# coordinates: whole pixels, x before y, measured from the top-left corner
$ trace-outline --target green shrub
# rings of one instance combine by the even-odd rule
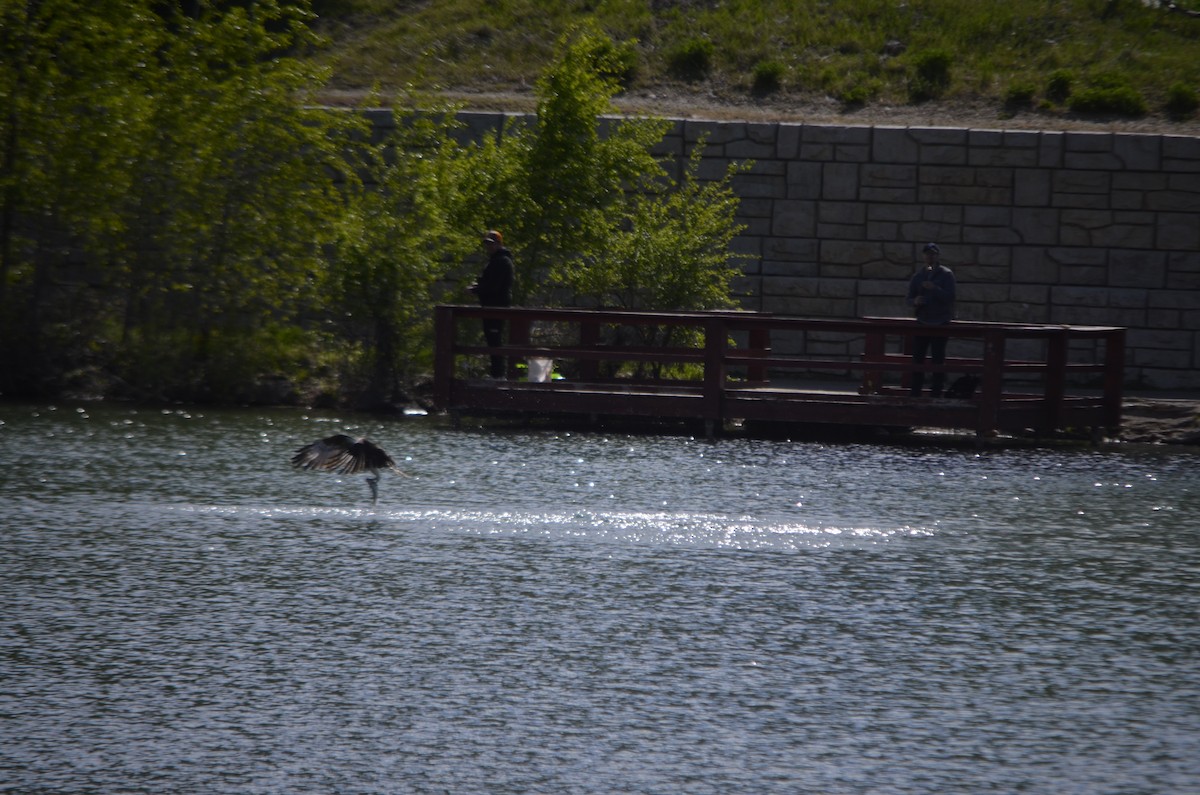
[[[835,98],[847,109],[861,108],[877,96],[881,87],[881,81],[857,74],[849,76],[835,91]]]
[[[775,92],[781,89],[786,67],[778,61],[770,60],[760,62],[754,67],[752,88],[755,94],[766,94]]]
[[[1096,76],[1091,83],[1083,89],[1072,95],[1069,101],[1069,107],[1073,112],[1087,114],[1114,114],[1123,116],[1134,117],[1145,115],[1147,109],[1144,97],[1121,77],[1112,73]]]
[[[1018,80],[1007,87],[1005,91],[1004,100],[1006,109],[1012,112],[1031,107],[1036,93],[1036,87],[1030,82]]]
[[[1165,107],[1169,115],[1174,119],[1184,119],[1192,115],[1200,106],[1200,98],[1194,88],[1181,82],[1176,82],[1169,88],[1167,101]]]
[[[922,101],[940,97],[950,85],[952,57],[948,51],[937,49],[915,53],[912,59],[913,73],[910,78],[909,89],[910,98],[914,101]]]
[[[715,47],[712,42],[706,39],[693,38],[680,44],[670,50],[667,57],[668,68],[672,75],[681,79],[692,81],[701,80],[708,76],[712,68],[712,63]]]
[[[634,82],[638,74],[639,60],[635,42],[617,42],[610,39],[602,39],[597,46],[597,50],[594,55],[596,71],[604,76],[614,78],[622,88],[629,88]]]
[[[1072,93],[1073,77],[1071,71],[1060,69],[1052,73],[1047,82],[1045,94],[1050,101],[1060,104],[1065,103]]]

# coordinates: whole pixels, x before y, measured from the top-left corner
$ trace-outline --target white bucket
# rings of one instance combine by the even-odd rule
[[[535,357],[537,358],[527,358],[528,376],[528,381],[541,383],[548,382],[550,379],[554,360],[550,358]]]

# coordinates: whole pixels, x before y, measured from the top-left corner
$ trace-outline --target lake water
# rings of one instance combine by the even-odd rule
[[[1009,793],[1159,795],[1200,791],[1200,471],[1196,454],[1138,449],[971,449],[512,430],[452,429],[432,418],[387,423],[357,416],[278,410],[161,409],[69,403],[0,406],[0,792],[24,793]],[[288,458],[300,444],[342,430],[379,441],[412,476],[385,478],[374,506],[363,478],[291,470]]]

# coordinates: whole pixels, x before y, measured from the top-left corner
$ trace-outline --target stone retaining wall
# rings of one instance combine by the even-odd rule
[[[740,219],[747,227],[735,244],[747,258],[742,285],[746,308],[790,315],[843,318],[906,315],[902,297],[925,241],[937,241],[959,284],[959,318],[967,320],[1128,326],[1126,382],[1147,388],[1200,389],[1200,138],[1173,135],[938,128],[867,127],[676,120],[660,151],[682,158],[703,137],[706,141],[705,171],[718,178],[730,160],[754,160],[754,169],[735,178],[741,200]],[[853,350],[858,340],[775,340],[776,350],[809,354]],[[494,133],[504,121],[500,114],[463,114],[475,135]],[[1077,349],[1072,358],[1086,360],[1093,352]]]

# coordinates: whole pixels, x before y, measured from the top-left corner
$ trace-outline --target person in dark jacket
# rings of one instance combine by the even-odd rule
[[[906,302],[913,309],[918,323],[926,325],[948,325],[954,318],[956,291],[956,281],[952,271],[940,263],[940,247],[931,241],[923,247],[925,265],[910,279]],[[913,362],[922,364],[928,354],[935,365],[944,365],[948,336],[919,335],[914,338],[912,353]],[[945,371],[934,372],[931,382],[931,395],[936,398],[942,396],[945,379]],[[910,395],[920,396],[924,380],[924,371],[918,370],[912,374]]]
[[[481,307],[511,307],[515,267],[511,252],[503,244],[502,234],[495,230],[488,230],[483,237],[483,244],[488,254],[488,260],[479,278],[467,289],[478,297]],[[504,320],[488,318],[483,320],[484,335],[489,347],[499,347],[503,342]],[[492,354],[490,364],[490,376],[495,379],[505,379],[505,357]]]

